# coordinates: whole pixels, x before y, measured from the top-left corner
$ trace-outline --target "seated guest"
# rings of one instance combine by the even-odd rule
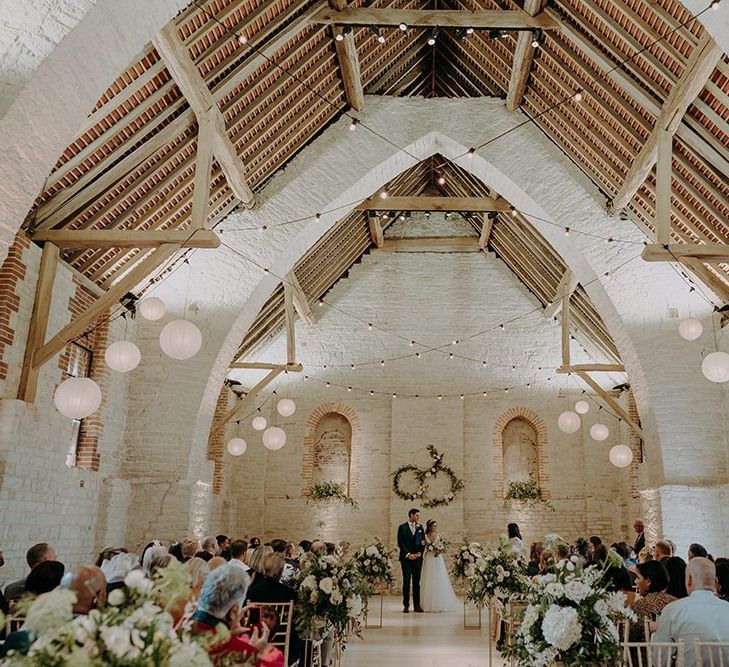
[[[668,574],[660,561],[655,560],[637,565],[637,572],[636,585],[640,598],[633,603],[632,608],[638,617],[638,622],[630,626],[630,641],[645,642],[643,618],[651,618],[655,615],[661,613],[666,605],[677,600],[672,596],[667,594],[666,590],[668,586]]]
[[[287,542],[282,539],[275,539],[270,542],[271,547],[275,553],[281,553],[281,554],[285,553]]]
[[[169,548],[169,553],[179,562],[183,562],[182,549],[182,544],[179,542],[173,542]]]
[[[602,541],[600,537],[596,536],[591,536],[588,541],[589,541],[591,560],[593,562],[595,562],[596,558],[595,554],[598,548],[602,546]]]
[[[539,583],[544,575],[548,574],[554,566],[555,562],[553,552],[548,549],[543,549],[540,555],[538,573],[532,579],[535,583]]]
[[[211,572],[221,566],[228,564],[226,560],[222,556],[218,556],[211,559],[208,563],[208,567]]]
[[[107,594],[113,590],[124,588],[124,580],[128,573],[137,567],[136,555],[124,552],[115,555],[109,560],[104,561],[100,567],[105,576],[107,583]]]
[[[654,560],[653,552],[651,548],[646,545],[638,554],[638,563],[642,563]]]
[[[255,665],[263,667],[283,667],[283,654],[278,649],[267,645],[269,630],[264,623],[259,636],[259,627],[254,628],[252,637],[247,637],[242,634],[243,630],[240,626],[241,606],[245,598],[250,581],[249,576],[238,567],[219,567],[208,575],[201,591],[197,609],[193,617],[193,632],[201,634],[214,633],[217,627],[222,625],[230,630],[230,638],[226,641],[212,645],[208,651],[213,659],[217,657],[234,658],[236,655],[245,660],[253,658]]]
[[[689,593],[688,597],[669,604],[664,609],[659,619],[653,641],[658,643],[683,641],[686,647],[693,648],[695,640],[706,642],[729,642],[729,603],[715,596],[716,580],[716,572],[714,564],[706,558],[695,556],[688,564],[686,570],[686,587]],[[695,651],[688,649],[685,655],[685,667],[695,667],[696,663]],[[729,650],[724,649],[723,661],[729,660]]]
[[[181,544],[182,558],[182,562],[185,563],[196,555],[200,550],[198,541],[194,538],[189,538],[184,540]]]
[[[59,587],[72,591],[76,594],[76,601],[73,606],[73,616],[88,615],[92,609],[101,609],[106,604],[106,581],[103,573],[100,568],[93,566],[77,566],[64,576]]]
[[[688,596],[686,588],[686,562],[681,558],[677,556],[672,556],[661,561],[662,565],[665,567],[669,577],[669,584],[666,592],[679,600]]]
[[[288,542],[284,554],[285,561],[291,565],[295,565],[298,561],[297,556],[297,547],[292,542]]]
[[[527,576],[533,577],[539,573],[539,565],[541,553],[544,551],[545,547],[543,542],[533,542],[530,549],[530,557],[527,569]]]
[[[307,553],[311,551],[312,542],[308,540],[301,540],[299,543],[299,549],[300,553]]]
[[[218,545],[218,554],[223,557],[226,561],[230,561],[230,553],[229,549],[230,545],[230,539],[225,535],[221,534],[216,536],[216,538]]]
[[[42,562],[47,561],[56,561],[55,549],[46,542],[36,544],[29,548],[26,554],[26,561],[31,571]],[[26,577],[6,585],[4,596],[9,603],[18,600],[25,592]]]
[[[251,568],[245,563],[248,552],[248,546],[246,541],[241,539],[242,540],[234,540],[230,545],[230,559],[229,564],[234,567],[238,567],[247,573]]]
[[[654,550],[654,558],[659,561],[669,558],[673,555],[672,548],[669,542],[665,540],[661,540],[656,543]]]
[[[729,601],[729,561],[726,559],[717,559],[716,566],[717,588],[717,595],[724,600]]]
[[[570,558],[572,554],[571,549],[569,545],[563,542],[558,542],[554,548],[554,556],[556,561],[558,562],[566,560]]]
[[[249,547],[248,556],[248,564],[252,573],[263,573],[264,562],[267,556],[274,553],[272,548],[268,545],[263,545],[258,547],[251,553]]]
[[[607,548],[601,544],[596,548],[594,556],[594,563],[599,567],[605,567],[605,572],[602,580],[606,585],[608,591],[613,592],[624,592],[630,605],[634,598],[634,593],[631,578],[626,568],[621,564],[614,564],[609,561],[609,556]]]
[[[259,538],[257,537],[251,537],[248,541],[249,550],[252,551],[256,549],[261,546],[261,542]]]
[[[326,550],[326,555],[332,556],[336,556],[336,544],[331,542],[325,542]]]
[[[590,544],[588,540],[583,537],[579,537],[575,542],[574,547],[574,553],[586,561],[590,561]]]
[[[58,587],[64,575],[65,567],[63,564],[57,561],[44,561],[31,570],[26,580],[26,593],[37,596],[51,591]]]
[[[197,599],[199,595],[205,580],[210,571],[208,562],[200,558],[194,557],[184,564],[185,569],[191,574],[191,582],[192,598]]]
[[[120,553],[126,553],[129,551],[127,549],[120,547],[109,547],[102,550],[99,554],[94,564],[96,566],[101,568],[104,562],[108,562],[110,560],[115,556]]]
[[[171,558],[168,549],[158,542],[146,549],[142,558],[142,569],[147,577],[151,577],[159,567],[166,567]]]
[[[207,562],[208,561],[215,556],[219,555],[218,544],[217,539],[213,536],[205,536],[201,543],[201,549],[195,555],[195,556]]]
[[[694,543],[689,546],[688,553],[688,560],[690,561],[694,558],[700,557],[701,558],[709,558],[708,552],[702,544]]]

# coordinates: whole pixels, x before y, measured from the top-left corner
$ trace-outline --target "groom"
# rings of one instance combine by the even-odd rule
[[[420,603],[420,581],[425,541],[425,531],[419,522],[420,514],[419,509],[412,508],[408,513],[408,522],[399,525],[397,535],[399,551],[399,558],[403,575],[403,613],[409,613],[411,579],[413,586],[413,596],[414,612],[423,613]]]

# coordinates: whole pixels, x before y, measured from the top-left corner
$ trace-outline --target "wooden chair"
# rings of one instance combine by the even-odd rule
[[[293,602],[275,603],[257,602],[255,603],[248,603],[250,607],[266,608],[274,610],[278,616],[279,622],[276,632],[273,636],[269,638],[269,644],[281,650],[284,655],[284,665],[288,665],[292,630],[293,612]]]
[[[729,667],[729,643],[715,642],[702,642],[695,639],[694,647],[697,667]]]
[[[635,642],[626,642],[622,644],[622,666],[627,667],[684,667],[685,659],[685,646],[683,640],[675,643]]]
[[[322,650],[323,640],[319,639],[320,640],[305,640],[303,650],[302,656],[298,663],[300,667],[322,667]]]

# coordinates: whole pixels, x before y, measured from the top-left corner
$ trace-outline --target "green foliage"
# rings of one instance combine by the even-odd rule
[[[343,483],[329,482],[318,482],[311,487],[307,494],[307,501],[314,504],[335,501],[340,502],[357,510],[358,506],[356,501],[346,493],[345,487]]]
[[[554,507],[543,497],[542,490],[534,480],[526,481],[513,481],[509,482],[504,502],[504,509],[509,511],[513,502],[532,509],[541,503],[553,511]]]

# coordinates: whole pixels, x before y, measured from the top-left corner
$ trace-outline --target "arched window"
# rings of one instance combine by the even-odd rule
[[[537,432],[533,425],[521,417],[517,417],[507,423],[502,432],[503,473],[505,484],[514,481],[533,481],[539,484],[539,461]]]
[[[345,416],[336,412],[331,412],[322,416],[316,428],[314,435],[314,454],[312,483],[325,482],[343,483],[349,493],[352,431],[351,424]]]

